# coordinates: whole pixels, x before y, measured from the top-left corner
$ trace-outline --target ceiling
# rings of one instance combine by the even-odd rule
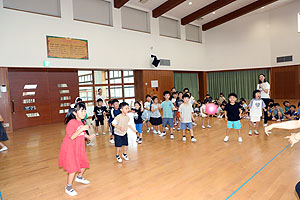
[[[187,0],[163,15],[177,19],[181,19],[199,9],[212,3],[217,0]],[[217,10],[213,13],[207,15],[193,22],[194,24],[202,25],[223,16],[229,13],[256,1],[258,0],[238,0]],[[145,3],[141,3],[140,0],[130,0],[126,5],[145,10],[150,12],[151,11],[162,4],[168,0],[149,0]],[[279,7],[297,0],[280,0],[264,7],[251,13],[263,12]],[[188,2],[192,2],[191,6]]]

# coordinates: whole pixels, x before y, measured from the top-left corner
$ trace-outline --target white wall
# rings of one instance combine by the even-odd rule
[[[212,70],[240,69],[245,68],[255,68],[281,66],[289,65],[300,64],[300,33],[297,32],[297,13],[300,12],[300,1],[297,0],[291,3],[266,12],[260,10],[259,12],[251,13],[204,32],[204,37],[207,66]],[[276,56],[293,55],[294,61],[278,64],[276,64]]]
[[[50,67],[104,68],[129,69],[151,69],[150,64],[150,54],[155,53],[161,58],[171,59],[172,67],[160,69],[202,71],[268,67],[278,66],[276,62],[276,56],[293,55],[293,62],[279,64],[280,66],[287,65],[300,64],[300,35],[297,31],[297,14],[300,10],[300,0],[295,0],[294,2],[267,12],[255,12],[233,20],[203,33],[203,44],[185,41],[185,30],[181,25],[181,40],[159,36],[159,24],[158,19],[150,18],[151,34],[121,29],[121,11],[113,8],[113,27],[99,25],[82,22],[73,21],[72,0],[61,0],[62,18],[58,18],[5,9],[4,9],[0,0],[0,66],[11,67],[42,67],[44,59],[50,61]],[[85,39],[89,40],[89,60],[57,59],[48,59],[46,51],[46,35]],[[153,46],[153,51],[149,48]]]
[[[159,36],[158,24],[158,20],[151,18],[151,34],[121,29],[121,12],[117,9],[113,9],[113,15],[114,27],[105,26],[82,22],[73,21],[72,6],[72,0],[61,0],[62,18],[58,18],[5,9],[3,7],[2,0],[0,0],[0,66],[17,67],[39,67],[43,66],[43,60],[49,60],[52,67],[102,68],[137,69],[152,69],[150,65],[150,58],[151,52],[156,54],[160,58],[170,59],[172,66],[164,69],[201,70],[201,64],[204,59],[204,51],[203,45],[191,42],[184,41],[184,36],[182,33],[182,39],[175,39]],[[68,37],[82,39],[87,39],[89,43],[89,60],[59,59],[55,59],[47,58],[46,45],[46,35]],[[153,46],[153,51],[149,48]],[[181,27],[182,31],[185,28]]]

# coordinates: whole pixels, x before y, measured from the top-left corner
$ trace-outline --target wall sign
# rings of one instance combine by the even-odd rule
[[[89,59],[88,54],[88,41],[86,40],[61,37],[50,36],[46,36],[47,40],[47,54],[48,58],[55,58],[76,59],[82,59],[87,60]]]

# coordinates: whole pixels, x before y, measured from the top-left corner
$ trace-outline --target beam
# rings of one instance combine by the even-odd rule
[[[265,6],[275,2],[279,0],[259,0],[232,12],[214,20],[203,25],[202,28],[203,31],[206,31],[220,25],[232,20],[239,17]]]
[[[181,19],[181,23],[182,25],[186,25],[200,18],[217,10],[237,0],[218,0],[204,7]]]
[[[177,6],[187,0],[169,0],[167,1],[156,8],[152,11],[152,15],[155,19],[156,18],[164,14]]]
[[[129,0],[114,0],[114,7],[118,9],[125,5]]]

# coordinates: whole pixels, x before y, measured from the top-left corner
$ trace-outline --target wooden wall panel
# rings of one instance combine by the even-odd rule
[[[300,97],[300,80],[299,82],[300,75],[299,77],[300,71],[300,66],[296,65],[297,66],[291,66],[279,67],[271,68],[270,73],[271,81],[270,79],[271,87],[271,98],[276,99],[299,99]]]
[[[9,123],[9,127],[7,128],[6,129],[7,133],[12,132],[13,128],[12,119],[11,105],[9,89],[8,73],[8,69],[6,68],[1,68],[0,66],[0,86],[2,85],[6,85],[7,89],[7,92],[4,93],[4,92],[1,93],[0,102],[0,113],[4,120],[4,123]]]
[[[143,71],[141,70],[135,70],[134,73],[135,90],[135,98],[137,101],[141,101],[141,99],[144,103],[145,99],[145,95],[146,96],[144,89],[144,84],[145,86],[143,79]]]
[[[150,94],[152,96],[158,96],[159,100],[163,100],[163,92],[167,90],[170,91],[173,86],[174,88],[174,73],[173,71],[153,70],[145,70],[143,71],[143,75],[144,97],[146,94]],[[151,85],[151,80],[158,80],[158,88],[152,88]]]

